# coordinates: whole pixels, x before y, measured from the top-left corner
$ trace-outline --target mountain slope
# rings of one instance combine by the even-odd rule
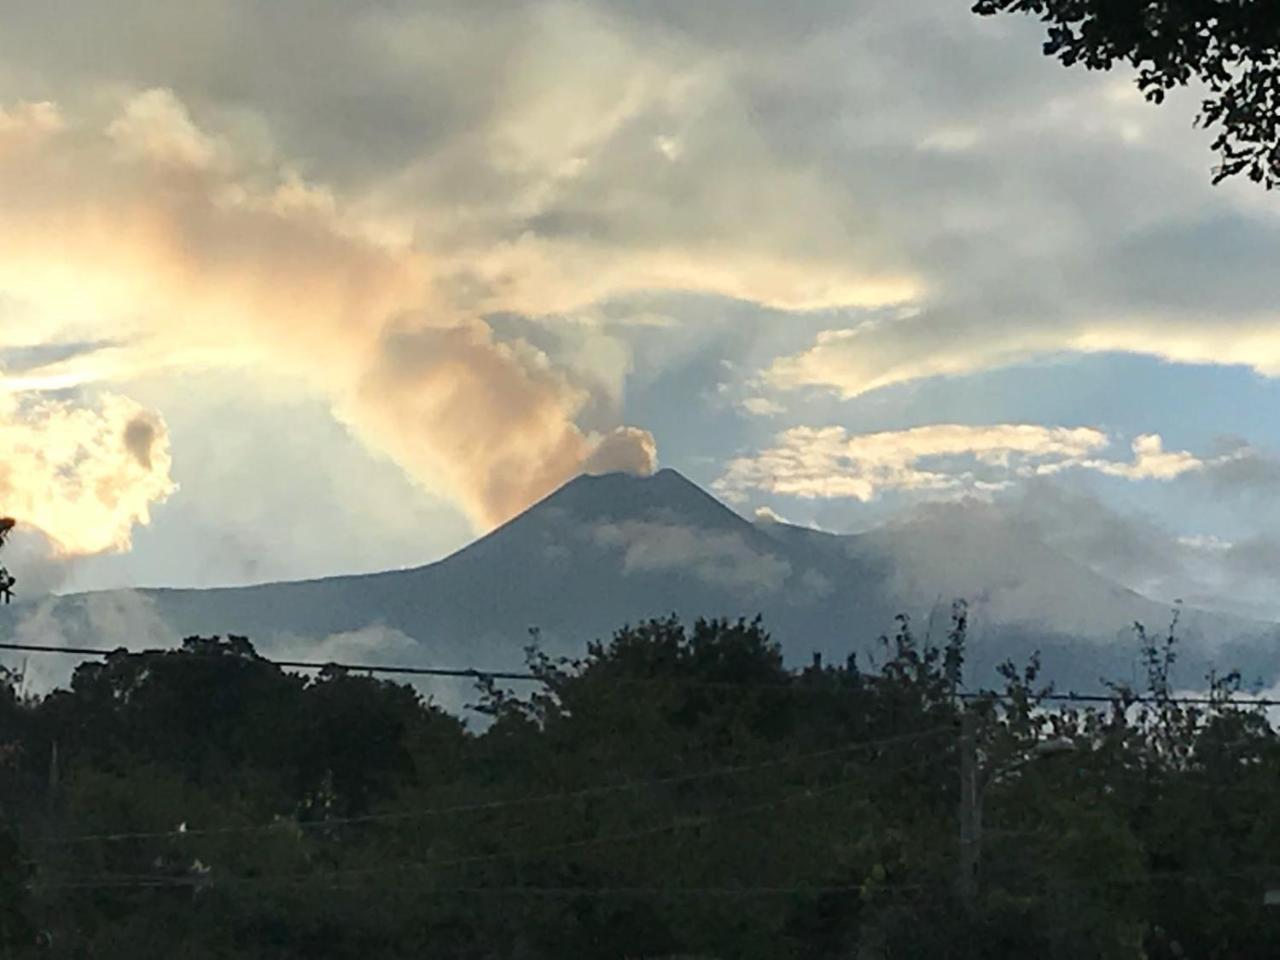
[[[958,595],[970,600],[974,617],[971,668],[985,678],[1007,656],[1023,662],[1034,647],[1046,650],[1046,665],[1056,678],[1080,688],[1096,688],[1098,674],[1131,673],[1135,650],[1126,632],[1135,619],[1158,629],[1168,622],[1169,609],[1106,580],[1020,531],[970,517],[890,527],[855,536],[839,536],[777,523],[750,523],[674,471],[664,470],[647,479],[617,474],[579,477],[524,513],[450,557],[421,568],[376,574],[218,590],[155,590],[74,596],[4,614],[26,639],[57,638],[66,643],[153,643],[193,634],[243,633],[266,649],[302,655],[508,668],[519,664],[532,627],[550,652],[573,654],[624,623],[662,615],[739,617],[760,613],[793,661],[807,660],[814,651],[841,659],[852,651],[875,657],[877,636],[892,631],[894,613],[909,612],[922,631]],[[1245,656],[1269,660],[1270,626],[1189,610],[1184,633],[1196,644],[1185,659],[1196,670],[1212,660],[1210,638],[1246,638]]]
[[[375,623],[407,634],[429,649],[466,655],[468,662],[517,659],[531,629],[537,627],[550,645],[576,650],[584,640],[607,634],[622,623],[672,613],[685,617],[770,614],[770,621],[792,622],[791,610],[827,615],[835,583],[849,581],[844,600],[884,621],[874,572],[848,557],[827,557],[802,546],[789,550],[676,473],[665,471],[644,479],[618,474],[580,477],[513,520],[450,557],[422,568],[371,575],[213,591],[142,591],[178,633],[239,631],[258,636],[284,633],[317,636],[361,629]]]

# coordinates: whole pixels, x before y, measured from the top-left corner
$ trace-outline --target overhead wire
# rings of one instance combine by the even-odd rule
[[[303,830],[366,823],[392,822],[447,814],[495,810],[599,796],[625,791],[731,775],[904,742],[954,730],[946,727],[805,754],[663,778],[595,786],[573,791],[412,810],[395,811],[321,821],[283,822]],[[438,677],[475,680],[548,682],[549,678],[538,673],[464,668],[286,660],[258,657],[254,660],[285,669],[310,670],[333,669],[356,673]],[[1242,708],[1280,707],[1280,700],[1254,697],[1235,699],[1193,696],[1126,696],[1119,693],[1100,694],[1050,693],[1030,697],[1033,702],[1128,705],[1197,705]],[[51,844],[209,836],[250,833],[278,829],[282,821],[270,823],[227,827],[31,838],[37,842]],[[638,839],[711,822],[705,818],[668,824],[624,836],[591,838],[523,853],[525,857],[603,843]],[[0,643],[0,649],[18,652],[99,657],[122,653],[138,653],[121,648],[61,647],[33,644]],[[356,868],[357,874],[453,866],[521,856],[519,852],[508,851],[445,861],[431,861],[374,868]],[[157,887],[175,885],[174,878],[135,877],[103,878],[67,882],[62,888],[101,886]],[[776,688],[817,693],[839,693],[838,689],[789,682],[772,685],[739,681],[699,681],[691,679],[692,685],[766,690]],[[984,699],[1008,702],[1008,695],[984,691],[957,691],[956,697],[964,702]],[[802,888],[731,888],[735,895],[772,895]],[[732,815],[740,815],[815,795],[811,790],[795,796],[744,809]],[[682,685],[684,678],[609,678],[615,681]],[[808,891],[848,892],[860,888],[808,887]],[[592,895],[593,890],[566,890],[566,895]],[[268,878],[237,878],[231,882],[265,882]],[[200,881],[178,880],[176,885],[195,886]],[[483,887],[474,891],[500,893],[500,888]],[[307,882],[317,877],[311,873],[298,878]],[[537,892],[521,887],[512,892]],[[1227,790],[1236,785],[1219,785]]]
[[[336,670],[350,673],[412,676],[550,684],[555,678],[531,671],[497,670],[473,667],[449,667],[354,663],[335,661],[280,659],[256,656],[250,661],[292,670]],[[1229,698],[1190,695],[1156,696],[1145,694],[1054,692],[1032,694],[1027,698],[1034,703],[1123,704],[1131,706],[1154,705],[1194,705],[1245,708],[1263,708],[1280,707],[1280,699],[1259,697],[1245,694]],[[843,692],[838,688],[788,681],[707,680],[699,678],[664,677],[610,677],[609,682],[621,685],[655,685],[737,689],[760,691],[776,690],[815,695]],[[181,648],[138,651],[122,648],[61,646],[0,642],[0,651],[92,657],[178,653],[189,653]],[[962,701],[994,700],[1007,703],[1012,697],[1005,692],[982,690],[958,690],[954,695]],[[803,680],[804,674],[797,674],[795,680]]]
[[[312,821],[275,820],[269,823],[221,827],[70,835],[29,838],[29,842],[40,844],[71,844],[230,835],[274,831],[287,827],[291,829],[328,829],[341,826],[393,822],[462,813],[483,812],[569,801],[737,775],[817,760],[853,754],[876,748],[891,747],[953,732],[951,724],[916,732],[872,740],[754,763],[732,765],[684,774],[607,784],[567,791],[471,803],[377,813]]]
[[[746,805],[728,804],[709,814],[683,818],[651,827],[588,837],[530,848],[498,851],[446,859],[407,861],[363,867],[348,867],[325,871],[309,871],[247,877],[206,877],[202,875],[175,877],[154,877],[135,875],[103,874],[88,877],[55,878],[33,881],[30,888],[47,890],[70,889],[162,888],[173,887],[189,888],[220,884],[228,885],[299,884],[323,883],[339,877],[364,877],[438,869],[446,869],[505,861],[518,861],[606,845],[632,842],[717,824],[795,803],[832,795],[850,786],[855,780],[846,777],[836,784],[794,791],[786,796]],[[905,770],[931,761],[932,757],[916,757],[901,768]]]

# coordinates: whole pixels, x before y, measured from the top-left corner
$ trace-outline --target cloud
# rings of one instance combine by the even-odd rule
[[[1143,354],[1178,363],[1246,366],[1268,377],[1280,376],[1280,336],[1276,335],[1275,317],[1268,312],[1229,315],[1212,322],[1202,317],[1129,313],[1119,320],[1099,317],[1060,318],[1057,307],[1047,308],[1040,323],[1015,326],[982,321],[993,312],[974,303],[960,307],[938,303],[895,325],[823,331],[808,349],[775,360],[764,375],[777,388],[826,387],[849,399],[883,388],[931,377],[970,375],[1063,353],[1094,354],[1113,352]],[[1275,238],[1280,252],[1280,227]]]
[[[10,108],[0,107],[0,137],[4,138],[3,142],[11,146],[37,140],[42,137],[59,132],[65,126],[61,114],[55,105],[46,101],[40,102],[24,102]]]
[[[179,639],[157,611],[153,600],[145,594],[130,590],[85,595],[78,599],[87,629],[85,635],[94,638],[94,644],[110,647],[125,647],[132,650],[165,648],[176,644]]]
[[[1169,480],[1217,465],[1222,458],[1206,461],[1186,451],[1165,451],[1160,435],[1146,434],[1136,438],[1131,442],[1132,461],[1120,461],[1101,459],[1069,459],[1036,465],[1035,472],[1040,475],[1047,475],[1075,468],[1089,469],[1108,476],[1132,480]]]
[[[1252,501],[1261,498],[1270,500],[1280,488],[1280,461],[1241,440],[1216,461],[1203,473],[1209,489],[1215,496],[1226,498],[1241,498]]]
[[[252,639],[259,654],[270,659],[392,667],[439,667],[465,663],[474,665],[474,660],[464,660],[466,653],[459,651],[443,655],[454,659],[443,659],[437,645],[425,645],[399,630],[375,622],[360,629],[331,634],[323,637],[310,637],[282,634]],[[380,679],[411,686],[426,699],[456,716],[465,716],[469,705],[477,700],[475,681],[469,678],[383,675]],[[299,671],[306,676],[315,677],[316,670]]]
[[[474,314],[503,310],[537,314],[566,311],[627,291],[687,289],[801,310],[899,301],[919,292],[909,269],[872,255],[850,258],[844,203],[833,204],[820,172],[780,157],[757,125],[753,105],[739,98],[736,56],[698,36],[637,19],[604,3],[511,5],[480,13],[461,4],[328,11],[323,15],[282,0],[279,24],[265,24],[253,5],[234,1],[210,10],[192,10],[166,26],[166,49],[181,43],[183,68],[145,43],[156,23],[119,24],[135,18],[79,3],[77,21],[100,40],[92,55],[67,39],[63,20],[26,10],[0,43],[0,50],[57,90],[106,76],[114,87],[142,89],[106,127],[119,152],[170,167],[208,169],[235,163],[236,153],[295,155],[332,176],[336,194],[382,214],[429,255],[451,297]],[[257,61],[252,89],[235,67],[249,47],[274,53]],[[190,104],[231,130],[214,136],[188,114]],[[310,72],[313,81],[299,86],[295,77]]]
[[[775,388],[816,387],[850,396],[927,377],[971,374],[1049,354],[1130,350],[1178,361],[1245,364],[1270,375],[1280,369],[1275,320],[1280,222],[1263,199],[1208,185],[1206,139],[1188,128],[1194,102],[1145,106],[1124,75],[1065,72],[1039,54],[1035,24],[975,19],[963,3],[814,0],[800,14],[766,3],[465,3],[325,5],[275,0],[270,18],[251,0],[204,0],[144,13],[93,0],[12,10],[0,44],[0,292],[6,299],[0,349],[111,339],[115,345],[22,371],[29,388],[124,382],[141,372],[253,368],[323,393],[360,436],[487,526],[584,463],[621,419],[622,390],[582,382],[558,352],[502,336],[495,313],[547,318],[651,291],[705,294],[716,308],[791,311],[764,365]],[[892,321],[859,326],[857,307],[906,306]],[[436,397],[414,384],[416,374],[455,395]],[[627,460],[642,464],[647,446],[638,436]],[[465,363],[503,380],[463,374]],[[410,361],[384,356],[404,344]],[[1179,469],[1149,458],[1145,469]]]
[[[125,447],[143,469],[151,471],[153,463],[153,450],[159,438],[161,428],[156,421],[143,413],[131,419],[126,425],[123,436]]]
[[[1020,581],[1002,583],[1000,570],[1044,571],[1045,546],[1115,583],[1165,605],[1181,599],[1189,606],[1225,612],[1252,619],[1280,620],[1273,584],[1280,568],[1280,533],[1274,525],[1257,525],[1251,534],[1237,542],[1209,533],[1184,533],[1158,513],[1131,506],[1122,508],[1108,501],[1090,481],[1098,474],[1083,471],[1028,477],[986,499],[962,496],[956,500],[915,503],[898,512],[886,527],[869,535],[889,534],[885,542],[902,552],[899,558],[900,577],[917,578],[909,585],[916,596],[965,595],[973,599],[990,590],[1018,590]],[[1063,580],[1053,597],[1027,595],[1020,616],[1032,617],[1036,604],[1062,608],[1054,616],[1115,629],[1135,614],[1131,600],[1121,590],[1113,594],[1106,609],[1072,610],[1081,590],[1102,598],[1097,586]],[[924,539],[896,537],[894,530],[925,529]],[[1183,625],[1196,631],[1205,625],[1194,616]],[[1174,491],[1194,495],[1198,486],[1187,483]],[[1196,522],[1190,510],[1178,518],[1183,524]],[[1147,626],[1163,626],[1147,615]],[[987,560],[996,558],[997,571]]]
[[[791,523],[786,518],[768,506],[760,506],[754,511],[753,516],[756,522],[762,524],[786,524]]]
[[[166,428],[159,416],[118,395],[105,394],[91,407],[38,396],[21,397],[0,392],[0,504],[5,512],[44,535],[58,554],[81,555],[129,549],[134,526],[148,524],[153,506],[165,500],[176,489],[170,477],[171,459]]]
[[[650,476],[657,468],[657,451],[652,436],[646,431],[625,427],[616,430],[599,441],[584,466],[584,472],[594,474],[622,472],[638,476]]]
[[[130,384],[131,393],[148,407],[162,409],[174,452],[172,474],[182,493],[171,498],[130,554],[97,557],[75,564],[62,592],[139,585],[180,587],[227,586],[415,566],[469,542],[475,533],[455,502],[425,492],[394,460],[333,416],[331,399],[318,392],[302,391],[293,382],[273,383],[256,372],[215,369],[201,373],[185,372]]]
[[[1205,533],[1180,533],[1157,515],[1137,509],[1118,509],[1081,484],[1064,485],[1058,479],[1037,479],[991,507],[1004,520],[1107,577],[1166,603],[1180,598],[1189,605],[1221,610],[1254,619],[1280,619],[1274,588],[1276,576],[1280,573],[1280,530],[1272,523],[1254,522],[1250,533],[1236,540]],[[1192,485],[1185,492],[1196,493],[1199,485]]]
[[[1145,619],[1154,607],[1128,591],[1101,581],[1095,573],[1062,557],[1068,551],[1046,549],[1039,527],[1019,515],[1014,501],[998,500],[994,503],[968,498],[953,501],[919,504],[897,516],[891,523],[852,539],[849,546],[854,555],[876,559],[885,566],[890,593],[904,609],[935,624],[952,598],[964,598],[970,605],[970,624],[982,636],[986,625],[1037,625],[1081,637],[1114,638],[1139,616]]]
[[[753,490],[813,499],[851,499],[867,502],[888,491],[907,491],[932,495],[997,490],[1020,478],[1058,473],[1068,470],[1086,470],[1129,479],[1169,479],[1205,467],[1205,462],[1184,451],[1166,452],[1158,435],[1137,437],[1132,446],[1133,458],[1127,462],[1097,457],[1113,440],[1099,429],[1013,424],[982,426],[935,424],[902,430],[852,435],[842,427],[793,427],[777,435],[774,446],[730,461],[713,487],[729,499],[740,500]]]
[[[370,624],[364,628],[332,634],[321,638],[280,635],[268,638],[260,644],[259,652],[268,657],[324,663],[328,662],[387,666],[423,664],[423,645],[401,631],[379,624]]]
[[[786,413],[786,407],[776,401],[766,397],[755,396],[743,399],[739,405],[746,412],[755,416],[768,417],[777,416]]]
[[[1108,503],[1087,485],[1085,473],[1072,477],[1034,477],[986,508],[991,516],[1019,531],[1021,536],[1043,542],[1113,580],[1158,599],[1169,600],[1197,593],[1192,572],[1201,545],[1193,538],[1181,539],[1156,517],[1136,509],[1120,510]]]
[[[17,527],[4,546],[3,563],[17,580],[15,595],[20,601],[48,596],[61,588],[66,582],[77,559],[63,552],[41,531],[29,525]]]
[[[171,648],[180,639],[163,621],[151,600],[143,594],[132,591],[114,591],[109,593],[87,594],[70,601],[54,598],[45,599],[28,610],[16,624],[12,634],[16,643],[58,647],[86,646],[138,650]],[[26,686],[36,692],[45,692],[67,682],[76,662],[76,658],[37,657],[28,661],[15,651],[5,656],[8,662],[19,664]]]
[[[398,325],[386,332],[373,364],[363,375],[355,394],[340,408],[343,415],[418,477],[446,477],[446,485],[486,526],[503,522],[580,471],[597,468],[605,460],[637,470],[653,464],[654,442],[646,430],[617,431],[601,442],[586,435],[573,423],[586,398],[548,365],[544,357],[522,342],[497,343],[489,327],[477,322],[440,326],[428,324]]]
[[[70,351],[5,383],[11,391],[117,381],[166,370],[249,367],[300,380],[329,396],[337,413],[424,484],[451,494],[481,528],[501,522],[582,469],[605,440],[580,430],[575,422],[589,398],[544,355],[521,340],[499,341],[485,321],[461,311],[436,285],[447,286],[428,255],[394,238],[384,222],[346,212],[334,193],[280,164],[259,166],[237,153],[233,144],[203,133],[171,91],[149,90],[130,98],[104,131],[66,120],[49,104],[11,111],[0,129],[0,289],[27,306],[26,338],[71,344],[104,327],[116,335],[117,345],[93,351]],[[641,430],[610,434],[606,456],[636,468],[653,457],[653,439]],[[143,467],[152,455],[154,423],[144,417],[127,426],[127,448]],[[104,536],[114,545],[128,545],[112,527]]]
[[[78,356],[85,356],[117,345],[109,341],[100,340],[78,343],[60,343],[36,344],[7,348],[0,352],[0,371],[4,371],[12,378],[19,374],[64,362]]]
[[[201,169],[213,166],[217,160],[220,146],[193,123],[185,107],[171,91],[164,89],[149,89],[128,100],[121,115],[107,126],[106,133],[127,157],[143,159],[178,168]]]
[[[790,563],[770,553],[754,550],[739,533],[706,530],[659,522],[630,521],[599,525],[592,529],[592,538],[600,545],[622,550],[625,572],[671,572],[688,573],[714,586],[737,590],[752,589],[774,591],[780,589],[791,573]]]

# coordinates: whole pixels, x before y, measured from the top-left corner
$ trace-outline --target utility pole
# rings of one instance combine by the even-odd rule
[[[58,749],[58,743],[56,739],[51,742],[49,770],[48,773],[48,795],[51,802],[56,798],[60,776]]]
[[[957,892],[966,909],[971,912],[976,909],[980,878],[983,837],[983,805],[985,789],[989,783],[996,782],[1000,777],[1021,769],[1028,763],[1074,752],[1076,747],[1069,739],[1061,737],[1040,741],[1002,766],[984,768],[979,764],[978,747],[978,713],[961,705],[961,731],[959,743],[960,796],[959,811],[959,870],[957,880]]]
[[[960,742],[959,871],[957,882],[957,892],[966,909],[972,912],[976,906],[982,837],[982,793],[977,752],[977,716],[973,711],[962,707]]]

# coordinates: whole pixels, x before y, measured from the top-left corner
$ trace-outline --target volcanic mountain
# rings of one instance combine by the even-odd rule
[[[994,665],[1009,657],[1023,663],[1035,649],[1043,652],[1046,674],[1065,688],[1097,690],[1100,677],[1132,680],[1138,653],[1131,626],[1137,620],[1157,632],[1169,623],[1170,608],[1117,585],[1016,528],[959,509],[940,518],[841,536],[773,521],[748,521],[672,469],[642,478],[623,474],[579,477],[504,525],[445,559],[414,569],[234,588],[194,590],[153,589],[72,595],[0,611],[0,630],[27,642],[141,647],[196,634],[244,634],[268,654],[421,665],[519,668],[532,634],[552,654],[573,654],[622,625],[657,616],[748,618],[759,614],[793,663],[807,662],[815,652],[841,661],[853,651],[865,662],[883,654],[877,638],[895,629],[894,614],[907,613],[917,633],[939,639],[947,627],[952,599],[967,599],[971,615],[969,667],[973,680],[989,683]],[[1275,682],[1276,627],[1200,610],[1185,610],[1178,630],[1184,641],[1179,668],[1191,685],[1212,665]]]

